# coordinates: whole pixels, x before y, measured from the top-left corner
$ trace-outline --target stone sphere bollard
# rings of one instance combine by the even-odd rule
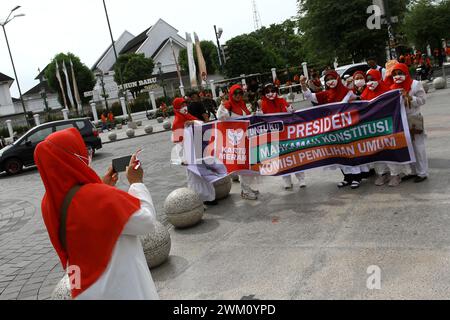
[[[111,141],[116,141],[117,139],[117,134],[113,132],[112,132],[108,134],[108,139]]]
[[[174,191],[168,196],[164,204],[164,210],[168,218],[169,222],[177,228],[185,228],[193,226],[200,222],[202,220],[204,212],[204,206],[198,194],[189,188],[182,188]]]
[[[426,93],[428,93],[430,88],[428,81],[421,81],[421,83]]]
[[[130,138],[133,138],[135,136],[135,132],[134,129],[129,129],[126,131],[126,135]]]
[[[145,133],[148,134],[154,133],[153,132],[153,127],[151,125],[147,125],[144,130],[145,130]]]
[[[433,85],[436,90],[445,89],[446,85],[446,79],[443,78],[443,77],[439,77],[435,79],[434,78]]]
[[[214,183],[215,192],[216,196],[216,200],[221,200],[227,198],[231,191],[232,185],[232,181],[231,177],[227,177],[225,178],[220,180]]]
[[[142,125],[142,121],[137,121],[136,123],[137,127],[141,127]]]
[[[158,123],[163,123],[164,122],[164,118],[162,117],[158,117],[157,119]]]
[[[72,300],[71,292],[70,287],[69,276],[66,274],[62,279],[56,286],[52,293],[51,298],[51,300]]]
[[[171,130],[172,126],[171,122],[169,121],[165,121],[163,124],[163,128],[166,130]]]
[[[165,262],[168,258],[170,253],[171,247],[171,241],[170,234],[165,226],[160,223],[161,222],[156,222],[155,227],[155,231],[148,235],[141,237],[141,241],[149,268],[154,268],[159,266]]]
[[[137,129],[137,124],[134,122],[129,122],[128,124],[128,128],[135,130]]]
[[[121,130],[123,127],[123,125],[121,124],[117,124],[116,127],[117,130]]]

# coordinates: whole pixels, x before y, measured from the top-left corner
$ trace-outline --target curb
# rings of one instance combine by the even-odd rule
[[[149,134],[137,135],[131,138],[124,138],[118,139],[114,141],[110,141],[102,142],[102,145],[110,144],[112,143],[119,142],[127,140],[130,140],[147,136],[150,136],[163,133],[169,132],[172,130],[162,130],[164,131],[160,131],[154,132]]]

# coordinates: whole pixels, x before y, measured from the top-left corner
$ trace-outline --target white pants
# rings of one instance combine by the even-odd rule
[[[253,192],[252,185],[256,183],[256,177],[254,176],[239,176],[239,178],[241,186],[241,190],[245,193],[251,193]]]
[[[427,157],[425,141],[427,136],[424,134],[414,135],[413,145],[416,158],[416,163],[411,165],[412,173],[420,177],[428,177],[429,166]]]
[[[284,184],[285,187],[291,187],[292,185],[292,176],[294,175],[287,175],[289,176],[284,176],[282,177]],[[306,176],[305,172],[295,173],[296,178],[302,183],[305,180]]]
[[[362,165],[360,166],[353,167],[349,167],[347,166],[342,168],[343,173],[346,175],[353,174],[353,175],[357,175],[362,173],[366,173],[370,172],[370,168],[369,165]]]
[[[188,187],[193,190],[197,193],[199,194],[200,198],[203,202],[208,201],[214,201],[216,197],[215,193],[215,189],[214,186],[201,177],[193,173],[189,170],[187,170],[187,175]]]

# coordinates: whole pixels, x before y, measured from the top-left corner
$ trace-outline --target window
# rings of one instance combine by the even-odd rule
[[[27,138],[27,141],[31,142],[33,144],[37,144],[41,142],[53,132],[53,128],[52,127],[48,127],[40,130],[34,133]]]
[[[74,124],[69,123],[71,124],[58,125],[55,127],[55,131],[60,131],[66,129],[75,127],[72,125]]]

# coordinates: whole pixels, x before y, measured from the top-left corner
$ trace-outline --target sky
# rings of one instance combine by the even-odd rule
[[[16,18],[5,27],[23,94],[38,83],[35,79],[38,73],[38,68],[43,69],[58,52],[71,52],[79,56],[82,62],[91,67],[111,43],[102,0],[0,0],[0,22],[4,21],[12,9],[19,5],[22,7],[13,13],[27,15]],[[214,25],[224,29],[221,44],[237,35],[254,31],[252,0],[246,0],[128,0],[124,1],[114,0],[106,0],[109,16],[115,40],[126,30],[136,36],[161,18],[179,30],[179,34],[184,37],[186,32],[196,32],[202,40],[215,40]],[[263,27],[282,22],[295,15],[297,10],[296,0],[256,0]],[[0,32],[0,71],[14,79],[14,75],[3,32]],[[16,83],[11,88],[12,97],[19,97]]]

